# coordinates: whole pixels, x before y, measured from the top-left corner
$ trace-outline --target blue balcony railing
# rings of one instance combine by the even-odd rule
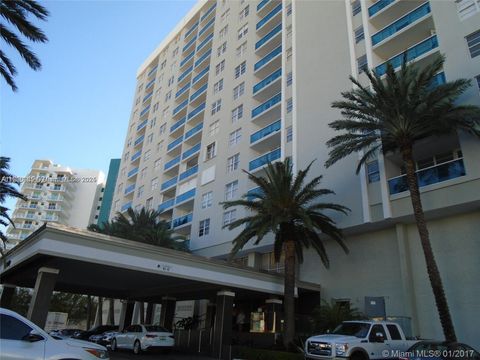
[[[200,57],[195,61],[194,66],[195,68],[199,66],[202,62],[210,56],[212,51],[210,48],[207,52],[206,52]]]
[[[209,72],[209,66],[208,66],[204,69],[197,75],[192,79],[192,85],[193,85],[199,81],[204,76]]]
[[[177,204],[181,203],[194,197],[195,195],[196,189],[194,188],[184,193],[177,196],[175,202]]]
[[[254,71],[256,71],[261,68],[282,52],[282,48],[283,47],[279,46],[256,63],[255,63],[254,67]]]
[[[186,121],[186,116],[183,117],[172,125],[170,128],[170,133],[174,131],[183,125]]]
[[[250,142],[251,144],[256,142],[265,137],[273,133],[278,132],[281,128],[281,120],[277,120],[269,125],[254,133],[250,136]]]
[[[200,22],[198,22],[194,24],[186,33],[184,37],[185,38],[187,38],[197,27],[199,23]]]
[[[198,171],[198,165],[196,165],[188,169],[179,175],[179,181],[181,181],[197,173]]]
[[[205,107],[205,103],[202,103],[193,110],[188,114],[188,120],[192,119],[194,117],[203,111],[204,111]]]
[[[144,141],[144,137],[146,136],[142,135],[141,136],[137,138],[134,142],[134,146],[137,146],[138,145]]]
[[[266,111],[281,101],[281,93],[278,93],[264,103],[252,110],[252,114],[251,117],[253,118],[257,116]]]
[[[176,184],[177,182],[177,178],[176,176],[164,182],[161,186],[161,190],[164,190]]]
[[[396,33],[406,27],[412,24],[421,18],[422,18],[431,13],[431,5],[427,2],[404,16],[390,25],[386,27],[380,31],[371,36],[373,46],[383,41]]]
[[[465,166],[462,158],[417,171],[416,173],[419,186],[421,187],[438,183],[466,175]],[[389,191],[391,195],[403,192],[408,190],[406,175],[402,175],[388,180]]]
[[[262,38],[255,44],[255,50],[259,49],[262,46],[266,43],[276,35],[282,30],[282,24],[280,23]]]
[[[151,81],[146,84],[145,89],[146,90],[148,89],[154,84],[155,80],[156,79],[152,79]]]
[[[146,114],[149,110],[150,108],[150,104],[147,106],[141,111],[140,116],[141,117]]]
[[[192,147],[184,152],[183,152],[182,156],[182,160],[186,159],[196,153],[200,151],[201,145],[201,143],[198,143]]]
[[[146,119],[140,123],[137,127],[136,130],[139,131],[144,128],[147,124],[148,123],[148,119]]]
[[[176,115],[178,113],[188,105],[188,99],[185,100],[176,107],[175,107],[173,111],[173,115]]]
[[[124,193],[124,195],[126,195],[134,191],[135,189],[135,184],[132,184],[125,188]]]
[[[192,59],[195,54],[195,50],[191,50],[193,51],[183,59],[180,63],[180,67],[181,67],[187,63],[188,61]]]
[[[142,151],[143,150],[140,150],[138,151],[134,154],[132,155],[131,160],[132,162],[136,160],[141,157]]]
[[[172,199],[165,201],[158,206],[158,212],[163,212],[170,208],[174,206],[175,200],[173,197]]]
[[[190,87],[191,86],[190,83],[188,83],[185,85],[176,92],[175,97],[176,98],[177,98],[188,90]]]
[[[147,100],[153,96],[153,91],[152,91],[143,98],[142,103],[146,102]]]
[[[130,202],[128,202],[123,205],[122,204],[121,211],[121,212],[125,212],[126,211],[130,208],[131,208],[132,204],[131,200]]]
[[[278,148],[257,158],[249,162],[249,171],[255,170],[256,169],[280,158],[281,156],[281,150],[282,149]]]
[[[257,6],[257,12],[261,10],[264,6],[268,4],[271,0],[262,0]]]
[[[212,11],[216,8],[216,3],[213,5],[201,16],[200,21],[200,22],[202,21],[209,16]]]
[[[258,187],[248,190],[246,196],[247,200],[251,201],[256,199],[258,194],[259,195],[263,193],[263,192],[260,187]]]
[[[194,100],[207,90],[208,84],[205,84],[202,86],[190,96],[190,102]]]
[[[374,15],[378,12],[392,3],[397,0],[378,0],[378,1],[369,7],[368,12],[370,17]]]
[[[261,20],[256,24],[256,30],[260,29],[260,28],[264,25],[278,13],[282,10],[282,5],[281,3],[277,6],[271,11]]]
[[[215,20],[215,18],[213,18],[201,29],[200,30],[198,34],[199,37],[204,33],[214,24]]]
[[[183,47],[182,52],[184,52],[194,44],[197,38],[197,36],[195,36]]]
[[[168,162],[164,165],[164,170],[167,170],[171,168],[180,162],[180,155],[176,157]]]
[[[193,218],[193,214],[191,213],[177,218],[172,221],[172,226],[173,228],[177,227],[191,223]]]
[[[190,74],[193,69],[193,66],[191,66],[188,68],[179,76],[178,81],[179,82],[181,82],[184,78]]]
[[[127,178],[129,178],[137,174],[139,170],[139,169],[140,168],[136,167],[134,168],[127,173]]]
[[[253,87],[253,94],[257,93],[259,91],[267,86],[273,82],[277,79],[281,77],[282,73],[282,69],[280,68],[269,75]]]
[[[202,130],[203,126],[203,122],[201,123],[200,123],[190,130],[185,133],[185,135],[184,139],[186,140],[196,134]]]
[[[149,77],[156,72],[156,71],[158,67],[158,65],[156,65],[148,72],[147,77]]]
[[[198,51],[199,51],[208,44],[208,42],[212,40],[213,36],[213,33],[211,34],[204,39],[197,47],[196,49],[198,53]]]
[[[444,84],[446,81],[445,75],[442,71],[441,73],[439,73],[434,76],[430,85],[430,89],[433,89],[440,85]]]
[[[182,135],[176,139],[170,143],[169,143],[167,147],[167,151],[169,151],[176,147],[177,146],[182,143],[183,139],[183,135]]]
[[[380,76],[384,75],[386,72],[388,63],[392,64],[395,69],[401,66],[405,57],[407,62],[411,61],[432,50],[438,47],[438,40],[436,35],[435,35],[421,42],[402,53],[393,57],[375,68],[376,73]]]

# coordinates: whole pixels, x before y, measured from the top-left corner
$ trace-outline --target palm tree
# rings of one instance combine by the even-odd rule
[[[256,176],[247,172],[249,179],[259,187],[259,191],[254,194],[243,195],[241,200],[223,202],[224,209],[239,206],[246,208],[251,214],[230,223],[227,228],[231,230],[241,226],[245,228],[233,239],[232,257],[253,238],[255,245],[259,244],[267,234],[273,233],[275,237],[274,244],[274,251],[275,259],[278,263],[283,250],[284,254],[285,275],[284,280],[284,300],[285,320],[284,345],[289,348],[294,337],[295,331],[294,300],[295,278],[295,269],[297,261],[303,263],[303,249],[312,247],[317,252],[325,267],[329,268],[329,259],[320,234],[325,235],[338,243],[347,254],[348,250],[342,239],[342,234],[332,219],[322,212],[332,210],[346,214],[348,209],[343,206],[331,203],[318,203],[320,197],[333,194],[332,190],[318,189],[322,176],[316,177],[305,185],[306,177],[312,164],[293,175],[291,162],[288,158],[283,162],[278,162],[268,165],[264,176]]]
[[[8,172],[10,165],[9,167],[10,158],[6,157],[0,157],[0,204],[3,204],[6,200],[7,197],[13,197],[24,200],[28,200],[24,195],[17,191],[14,185],[18,185],[20,184],[18,180],[16,180],[14,176]],[[10,224],[14,227],[16,226],[11,219],[8,214],[9,209],[4,206],[0,205],[0,225],[4,226],[8,226]],[[3,255],[3,249],[5,248],[7,240],[6,236],[0,229],[0,237],[3,246],[0,247],[0,254]]]
[[[415,167],[413,147],[418,140],[433,136],[452,133],[463,130],[480,137],[480,109],[471,105],[456,105],[456,100],[471,85],[469,80],[461,79],[435,86],[433,84],[435,75],[442,70],[444,58],[440,57],[422,69],[405,62],[397,73],[390,63],[384,80],[373,71],[366,71],[371,86],[367,87],[350,77],[356,88],[342,93],[343,100],[334,102],[331,107],[341,110],[343,119],[334,121],[328,125],[332,128],[343,133],[332,138],[326,143],[331,148],[329,160],[325,163],[327,167],[355,152],[365,152],[358,163],[357,174],[363,165],[380,151],[384,153],[395,152],[400,153],[406,172],[406,177],[417,227],[438,312],[446,341],[457,341],[442,282],[432,249],[423,209]]]
[[[22,35],[30,41],[44,43],[48,41],[46,35],[36,26],[31,23],[28,19],[29,15],[33,15],[37,19],[45,21],[49,14],[48,11],[34,0],[2,0],[0,3],[0,15],[5,21],[5,23],[0,23],[0,35],[4,42],[14,48],[31,68],[36,71],[41,68],[41,64],[38,58],[18,36],[4,24],[8,23],[17,30]],[[17,91],[17,87],[13,79],[17,72],[15,67],[8,56],[0,49],[0,72],[5,81],[9,84],[13,91]]]

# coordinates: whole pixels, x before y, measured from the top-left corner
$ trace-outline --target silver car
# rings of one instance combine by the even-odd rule
[[[160,349],[167,353],[174,347],[174,337],[173,333],[158,325],[142,325],[138,324],[136,325],[132,325],[128,327],[121,333],[117,333],[111,341],[111,350],[114,351],[118,349],[127,349],[132,350],[136,355],[144,351],[156,349]]]

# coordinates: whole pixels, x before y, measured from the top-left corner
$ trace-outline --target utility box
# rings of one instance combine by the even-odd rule
[[[385,297],[365,297],[365,315],[369,318],[379,318],[386,319]]]

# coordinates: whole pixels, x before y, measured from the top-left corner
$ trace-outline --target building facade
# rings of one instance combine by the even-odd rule
[[[23,180],[20,192],[27,197],[27,201],[18,200],[12,216],[15,227],[9,226],[6,232],[10,248],[32,233],[46,222],[52,222],[85,229],[89,224],[96,223],[102,203],[105,183],[104,174],[98,170],[80,169],[74,169],[57,164],[49,160],[35,160],[28,175]]]
[[[118,176],[120,164],[120,159],[111,159],[110,162],[108,173],[103,193],[103,197],[101,205],[96,223],[100,225],[105,222],[109,221],[109,215],[111,210],[114,192],[115,192],[117,178]]]
[[[334,201],[351,208],[351,215],[337,217],[338,224],[344,229],[350,254],[346,255],[327,242],[332,265],[330,270],[324,270],[315,254],[309,253],[299,271],[300,280],[321,284],[323,298],[347,301],[364,312],[366,298],[379,297],[385,299],[386,315],[407,318],[413,334],[434,338],[442,337],[413,218],[411,206],[399,155],[380,155],[355,175],[358,155],[353,155],[328,169],[323,166],[328,157],[327,141],[336,134],[327,125],[341,115],[331,107],[332,101],[339,100],[341,92],[351,88],[350,75],[366,85],[365,67],[384,75],[387,61],[399,67],[404,57],[422,67],[440,54],[447,56],[444,68],[436,77],[437,83],[463,78],[472,79],[472,85],[461,98],[462,102],[480,105],[480,5],[478,0],[443,1],[371,0],[341,1],[219,1],[199,1],[139,69],[131,116],[110,216],[116,212],[142,208],[157,209],[178,233],[189,237],[192,251],[205,256],[225,256],[237,231],[228,231],[222,227],[245,215],[243,208],[223,210],[221,202],[234,199],[255,189],[242,169],[261,175],[267,163],[291,157],[296,169],[303,169],[314,159],[312,175],[324,174],[322,186],[335,191]],[[480,277],[477,261],[480,246],[475,237],[480,232],[480,166],[478,160],[480,141],[467,134],[459,133],[424,140],[416,145],[415,152],[423,200],[434,248],[460,339],[479,347],[470,316],[480,314],[478,281]],[[242,263],[270,270],[279,270],[272,260],[271,240],[258,247],[250,246],[241,256]]]

